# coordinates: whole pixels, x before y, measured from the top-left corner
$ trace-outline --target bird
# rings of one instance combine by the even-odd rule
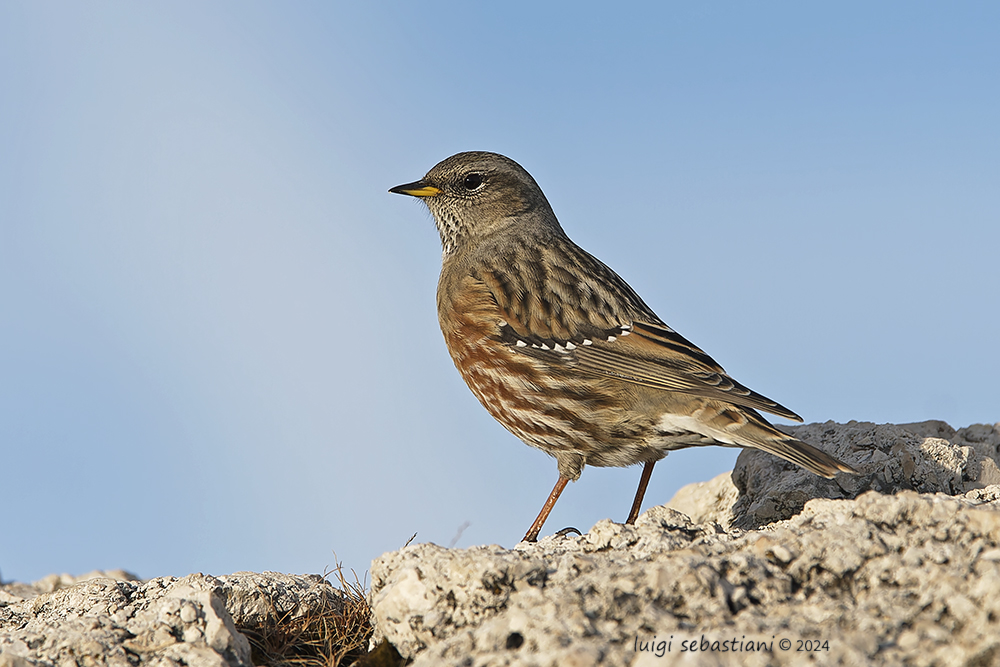
[[[515,161],[496,152],[462,152],[442,160],[417,181],[393,187],[388,192],[416,197],[426,203],[441,238],[442,262],[436,296],[439,321],[448,351],[463,380],[490,414],[518,439],[556,458],[558,480],[523,539],[534,543],[567,482],[578,480],[584,467],[624,467],[643,464],[640,482],[626,524],[635,524],[654,465],[674,449],[711,445],[750,448],[766,451],[825,478],[858,471],[823,451],[777,430],[759,411],[801,422],[802,417],[731,378],[712,358],[665,323],[616,272],[573,242],[566,234],[541,189],[529,173]]]

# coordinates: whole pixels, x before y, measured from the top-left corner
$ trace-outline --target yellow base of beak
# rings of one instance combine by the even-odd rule
[[[388,191],[392,193],[403,194],[418,197],[433,197],[441,194],[442,190],[434,186],[424,185],[419,182],[397,186]]]

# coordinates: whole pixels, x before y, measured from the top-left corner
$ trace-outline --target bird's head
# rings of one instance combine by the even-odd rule
[[[514,161],[502,155],[488,152],[464,152],[452,156],[437,164],[421,180],[391,188],[389,192],[419,197],[427,205],[435,220],[446,255],[481,242],[498,233],[532,234],[559,227],[544,194],[529,173]]]

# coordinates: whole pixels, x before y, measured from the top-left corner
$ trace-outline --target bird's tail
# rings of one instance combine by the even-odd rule
[[[827,478],[832,478],[839,472],[858,474],[857,470],[818,448],[797,439],[786,436],[782,438],[764,439],[754,439],[753,447],[765,451],[795,464],[820,476]]]

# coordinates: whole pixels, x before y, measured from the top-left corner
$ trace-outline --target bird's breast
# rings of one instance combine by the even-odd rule
[[[505,425],[510,416],[497,413],[509,412],[503,406],[512,404],[533,388],[537,389],[542,381],[542,371],[536,361],[519,354],[501,340],[501,329],[505,323],[489,287],[470,276],[450,281],[443,277],[438,294],[438,307],[439,321],[448,350],[458,370],[470,388],[493,415]]]
[[[634,398],[634,389],[614,380],[578,374],[559,353],[549,360],[503,340],[502,331],[507,324],[488,287],[473,276],[454,281],[442,280],[438,294],[439,320],[450,355],[466,383],[489,413],[522,441],[558,456],[560,451],[579,454],[594,465],[625,465],[648,458],[650,454],[643,443],[650,426],[644,416],[639,418],[628,409]]]

